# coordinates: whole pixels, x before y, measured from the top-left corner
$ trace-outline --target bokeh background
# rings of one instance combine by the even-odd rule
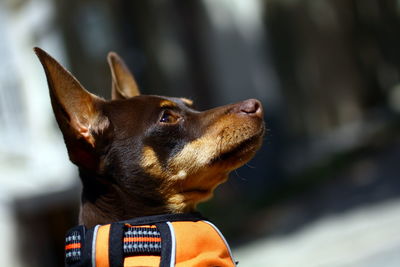
[[[88,90],[106,98],[110,97],[111,81],[105,55],[111,50],[118,52],[126,61],[137,79],[143,93],[187,97],[195,100],[198,108],[205,109],[250,98],[258,98],[263,102],[268,130],[263,147],[252,161],[233,173],[229,182],[217,189],[213,200],[200,206],[200,210],[218,225],[232,245],[241,266],[262,266],[383,267],[400,266],[400,0],[154,0],[140,1],[118,0],[0,0],[0,266],[63,266],[63,237],[66,230],[77,223],[80,189],[76,168],[70,163],[51,110],[44,73],[32,50],[34,46],[42,47],[69,69]]]

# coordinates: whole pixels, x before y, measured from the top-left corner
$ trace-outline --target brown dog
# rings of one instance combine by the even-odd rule
[[[144,216],[167,213],[181,213],[194,211],[197,204],[210,198],[215,188],[226,180],[231,171],[241,166],[252,158],[261,144],[264,131],[263,112],[260,102],[253,99],[200,112],[192,108],[192,101],[187,99],[146,95],[140,95],[136,82],[124,63],[115,53],[109,53],[108,60],[112,75],[112,101],[107,101],[86,91],[78,81],[54,59],[41,49],[35,47],[35,51],[43,66],[47,77],[53,109],[59,126],[63,134],[71,161],[78,166],[83,186],[80,222],[88,227]]]

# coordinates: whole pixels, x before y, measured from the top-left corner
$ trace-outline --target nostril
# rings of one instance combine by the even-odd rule
[[[249,114],[251,114],[259,112],[261,109],[261,105],[259,101],[254,99],[250,99],[243,102],[240,108],[240,111]]]

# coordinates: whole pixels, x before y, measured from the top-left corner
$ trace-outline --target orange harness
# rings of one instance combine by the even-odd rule
[[[85,266],[98,267],[113,267],[156,266],[166,267],[219,266],[223,267],[236,265],[231,253],[229,246],[220,231],[210,222],[206,220],[198,213],[189,213],[187,214],[171,214],[142,217],[105,225],[98,225],[91,229],[87,229],[81,225],[73,228],[67,233],[65,250],[66,266],[71,267]]]

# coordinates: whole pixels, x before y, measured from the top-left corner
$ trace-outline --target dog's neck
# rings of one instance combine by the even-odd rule
[[[121,189],[112,177],[97,175],[92,172],[80,168],[79,172],[83,186],[79,222],[87,227],[92,227],[98,224],[106,224],[118,221],[130,219],[143,216],[171,213],[193,212],[196,206],[183,203],[179,205],[171,205],[168,200],[154,193],[147,195],[142,192],[137,194]]]

